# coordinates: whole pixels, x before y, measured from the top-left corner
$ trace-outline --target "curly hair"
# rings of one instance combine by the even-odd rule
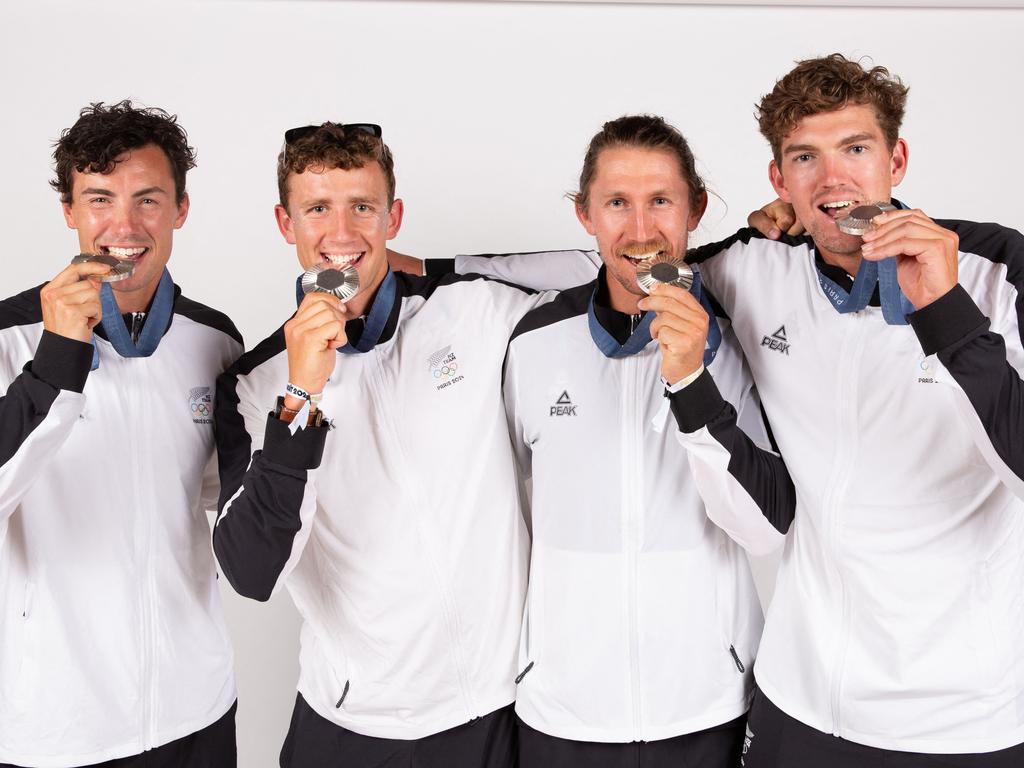
[[[81,110],[79,118],[72,127],[65,130],[54,144],[55,178],[49,183],[60,195],[62,203],[72,202],[72,172],[109,174],[125,153],[151,144],[160,147],[170,162],[175,185],[176,203],[180,205],[185,195],[185,173],[196,166],[196,152],[189,144],[186,132],[177,122],[177,116],[155,107],[135,107],[129,99],[109,106],[96,102]]]
[[[376,162],[383,172],[387,187],[387,202],[389,209],[394,202],[396,187],[393,156],[383,140],[360,128],[345,128],[341,123],[325,122],[314,131],[291,143],[285,145],[278,157],[277,170],[278,187],[280,204],[287,209],[288,191],[287,181],[291,174],[300,174],[308,170],[319,172],[336,168],[350,170],[364,167],[368,162]]]
[[[828,56],[797,62],[797,66],[776,83],[772,92],[764,96],[757,108],[760,131],[769,142],[776,162],[781,162],[781,147],[785,137],[795,129],[801,119],[816,114],[839,110],[848,105],[868,105],[873,106],[890,151],[898,140],[900,127],[904,116],[908,89],[899,78],[880,65],[866,71],[859,63],[848,59],[839,52]]]
[[[581,172],[578,192],[568,195],[584,211],[588,208],[590,190],[600,153],[606,148],[629,147],[668,151],[678,159],[680,170],[689,188],[691,206],[696,207],[700,204],[701,197],[706,191],[705,183],[696,170],[694,155],[687,141],[676,128],[666,122],[662,117],[650,115],[627,115],[605,123],[600,131],[592,138],[588,147]]]

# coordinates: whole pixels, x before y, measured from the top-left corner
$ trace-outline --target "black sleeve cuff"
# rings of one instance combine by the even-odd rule
[[[714,380],[706,368],[695,380],[681,390],[668,394],[671,409],[680,430],[685,433],[692,433],[706,426],[719,416],[728,404],[721,395]]]
[[[91,344],[66,337],[44,330],[31,365],[31,372],[42,381],[60,390],[66,390],[81,393],[90,372],[94,348]]]
[[[988,320],[962,286],[957,284],[954,288],[929,305],[908,315],[908,319],[918,338],[926,355],[931,355],[967,338],[988,330]]]
[[[427,276],[443,276],[452,274],[456,274],[456,267],[455,258],[450,259],[428,259],[424,260],[424,274]]]
[[[305,427],[296,431],[294,435],[290,432],[290,425],[269,413],[267,422],[262,455],[267,460],[295,470],[308,470],[318,468],[321,462],[327,434],[331,428],[326,422],[318,427]]]

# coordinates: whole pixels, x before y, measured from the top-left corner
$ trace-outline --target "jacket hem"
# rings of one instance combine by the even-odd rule
[[[68,753],[41,755],[6,751],[0,744],[0,762],[12,763],[32,768],[65,768],[69,765],[90,765],[117,759],[139,755],[148,750],[160,747],[198,732],[216,722],[228,712],[238,698],[233,684],[229,689],[230,695],[226,704],[222,701],[206,716],[160,732],[152,745],[146,746],[139,740],[132,741],[98,751],[87,753]]]
[[[338,717],[343,711],[330,706],[325,709],[320,701],[316,700],[299,686],[298,692],[314,711],[329,722],[357,734],[370,737],[404,740],[415,740],[436,734],[467,723],[474,719],[490,714],[513,703],[515,697],[510,692],[473,696],[479,702],[477,711],[468,715],[447,713],[443,716],[423,722],[407,725],[399,723],[397,717],[392,724],[362,722],[360,719]]]
[[[639,738],[635,738],[631,728],[565,727],[547,723],[535,711],[524,706],[520,700],[516,704],[516,714],[522,721],[535,730],[547,735],[568,740],[597,743],[631,743],[635,741],[651,742],[694,733],[734,720],[748,711],[752,695],[751,693],[731,703],[664,726],[643,728]]]
[[[1012,730],[1003,732],[996,736],[955,739],[905,738],[876,734],[868,734],[841,727],[836,736],[850,742],[864,746],[892,751],[942,755],[984,753],[994,752],[1016,746],[1024,742],[1024,725]],[[758,678],[758,686],[777,708],[789,716],[807,726],[826,734],[832,734],[831,728],[824,727],[819,718],[802,712],[799,707],[793,707],[768,684]]]

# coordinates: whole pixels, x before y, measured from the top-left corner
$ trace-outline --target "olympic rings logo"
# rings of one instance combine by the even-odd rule
[[[206,403],[200,402],[193,402],[191,405],[191,409],[193,413],[208,419],[210,413],[209,407]]]
[[[436,379],[443,378],[450,378],[455,375],[458,368],[457,362],[453,361],[433,369],[433,377]]]

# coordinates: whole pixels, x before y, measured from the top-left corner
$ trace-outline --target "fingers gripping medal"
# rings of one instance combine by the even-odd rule
[[[890,203],[879,202],[857,206],[845,217],[836,221],[839,230],[850,235],[862,236],[870,230],[875,217],[885,212],[896,210]]]
[[[672,258],[664,254],[660,254],[650,259],[642,262],[637,266],[637,283],[644,292],[649,294],[656,284],[666,284],[678,286],[688,291],[694,282],[694,274],[692,270],[684,261]]]
[[[352,267],[338,269],[321,265],[316,265],[304,273],[301,279],[301,285],[304,293],[323,292],[332,294],[343,302],[350,300],[359,290],[359,278],[357,270]]]
[[[72,264],[93,263],[99,263],[112,267],[107,274],[94,276],[98,281],[111,283],[119,281],[130,277],[134,269],[134,263],[129,259],[120,259],[108,254],[99,254],[81,253],[72,259]]]

